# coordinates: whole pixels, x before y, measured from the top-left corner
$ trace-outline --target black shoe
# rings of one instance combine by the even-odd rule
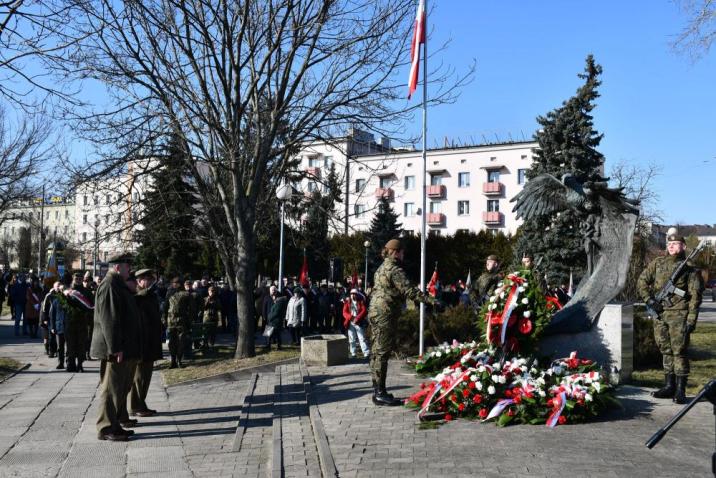
[[[665,376],[665,385],[660,389],[652,393],[651,395],[656,398],[673,398],[675,391],[675,375],[672,373],[666,373]]]
[[[127,441],[130,435],[119,432],[101,432],[97,435],[99,440],[120,441]]]
[[[77,372],[77,368],[76,364],[75,359],[74,357],[69,357],[67,360],[67,364],[66,371],[70,373],[72,373]]]
[[[676,388],[673,399],[674,403],[683,405],[690,401],[686,398],[685,392],[687,381],[688,376],[676,376]]]
[[[64,361],[60,361],[56,367],[56,371],[57,370],[65,369],[65,366]]]
[[[379,389],[375,389],[372,399],[373,403],[378,406],[397,406],[402,404],[401,400],[397,400],[391,395],[386,392]]]
[[[84,373],[83,363],[82,362],[78,362],[77,369],[78,372],[80,373]]]
[[[124,421],[120,422],[120,425],[124,428],[132,428],[138,425],[138,421],[134,419],[129,419],[128,421]]]

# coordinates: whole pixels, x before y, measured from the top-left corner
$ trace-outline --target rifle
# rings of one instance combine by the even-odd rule
[[[705,246],[706,242],[702,240],[696,248],[681,262],[677,266],[667,281],[658,293],[653,297],[648,299],[646,303],[646,310],[648,315],[655,320],[660,320],[659,314],[664,310],[663,303],[670,307],[674,304],[671,301],[671,296],[676,295],[682,298],[686,295],[686,291],[676,287],[674,283],[679,277],[689,261],[699,253]]]

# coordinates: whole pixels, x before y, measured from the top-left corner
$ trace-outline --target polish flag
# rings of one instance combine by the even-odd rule
[[[299,276],[299,284],[303,286],[303,285],[307,285],[309,284],[308,275],[308,263],[306,255],[304,254],[302,267],[301,268]]]
[[[436,297],[438,291],[437,290],[437,284],[439,280],[437,266],[436,267],[430,280],[427,286],[428,291],[431,296]]]
[[[408,87],[409,87],[408,99],[410,99],[417,87],[418,81],[420,57],[420,44],[425,44],[425,33],[426,17],[424,0],[420,0],[419,3],[414,25],[414,32],[411,45],[411,64]]]

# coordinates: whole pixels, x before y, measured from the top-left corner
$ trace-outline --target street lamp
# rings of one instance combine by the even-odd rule
[[[366,240],[363,245],[364,245],[365,249],[365,264],[364,287],[364,291],[366,291],[368,286],[368,255],[369,249],[371,245],[370,241]]]
[[[43,181],[42,189],[42,193],[40,209],[40,218],[38,240],[38,270],[37,274],[42,281],[42,252],[43,244],[44,222],[44,214],[45,192],[45,184]]]
[[[280,252],[279,263],[278,286],[278,291],[281,292],[283,287],[283,267],[284,245],[284,229],[285,207],[286,201],[290,199],[292,195],[292,188],[290,184],[285,183],[277,189],[276,196],[281,203],[281,214],[280,237]]]

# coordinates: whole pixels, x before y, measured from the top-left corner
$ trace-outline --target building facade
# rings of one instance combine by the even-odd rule
[[[510,201],[523,187],[532,161],[532,150],[537,147],[537,142],[517,142],[511,143],[431,149],[427,151],[426,204],[427,234],[445,235],[463,231],[477,232],[483,230],[513,234],[520,224],[512,212]],[[386,198],[399,215],[402,228],[409,234],[420,234],[422,210],[422,151],[391,149],[387,141],[374,141],[372,135],[361,132],[353,132],[346,137],[331,143],[313,143],[305,147],[300,154],[301,168],[308,176],[295,187],[307,194],[327,188],[326,177],[333,167],[342,184],[344,202],[336,213],[341,227],[334,227],[333,233],[345,233],[368,230],[374,213],[382,197]]]

